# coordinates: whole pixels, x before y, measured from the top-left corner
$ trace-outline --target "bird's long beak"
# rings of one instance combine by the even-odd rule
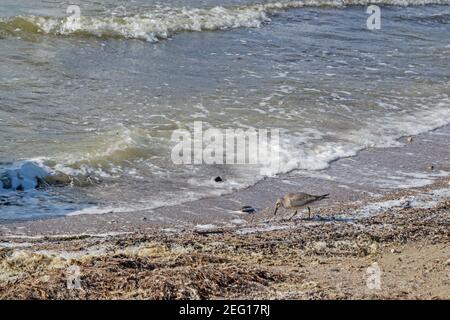
[[[277,212],[279,207],[277,205],[274,211],[273,215],[276,215]]]

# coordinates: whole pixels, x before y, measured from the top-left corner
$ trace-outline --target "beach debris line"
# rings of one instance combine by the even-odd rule
[[[194,232],[198,234],[205,234],[203,235],[210,234],[219,234],[224,232],[223,228],[213,224],[208,224],[204,225],[196,225],[194,229]]]
[[[291,220],[297,215],[298,209],[307,206],[308,212],[308,219],[311,219],[311,209],[307,205],[327,198],[330,194],[318,195],[312,195],[305,193],[290,193],[277,200],[275,209],[273,215],[275,215],[280,207],[287,209],[295,209],[294,214],[288,219]]]

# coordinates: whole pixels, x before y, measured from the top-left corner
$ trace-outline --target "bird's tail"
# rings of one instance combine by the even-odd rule
[[[319,199],[317,200],[321,200],[327,198],[328,198],[329,194],[325,194],[317,197]]]

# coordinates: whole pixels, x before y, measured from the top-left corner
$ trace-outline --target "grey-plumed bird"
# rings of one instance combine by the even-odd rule
[[[276,203],[276,207],[274,213],[275,216],[277,212],[281,206],[287,209],[295,209],[294,213],[290,219],[297,215],[298,209],[307,206],[307,205],[327,198],[329,194],[322,195],[316,196],[318,195],[311,195],[304,193],[289,193],[283,197],[278,199]],[[308,215],[311,219],[311,210],[308,205]]]

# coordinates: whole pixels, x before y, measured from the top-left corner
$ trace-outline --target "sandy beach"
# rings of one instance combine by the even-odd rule
[[[412,142],[396,148],[367,150],[352,158],[339,160],[315,177],[302,177],[293,173],[264,181],[253,187],[228,196],[200,200],[183,206],[202,212],[201,218],[178,220],[184,210],[179,206],[144,213],[126,214],[80,215],[53,219],[2,224],[0,243],[0,297],[10,299],[63,299],[214,299],[218,298],[285,299],[450,299],[450,179],[445,174],[449,169],[448,126],[413,138]],[[373,177],[365,180],[366,189],[344,186],[335,173],[351,177],[341,170],[349,162],[353,163],[352,169],[356,174],[358,166],[370,167],[371,161],[381,168],[401,166],[401,171],[424,172],[417,179],[407,178],[408,185],[395,188],[379,188]],[[273,217],[273,197],[296,189],[301,184],[303,191],[319,192],[330,191],[331,198],[313,207],[313,218],[309,220],[303,210],[295,219],[287,220],[291,213],[285,210]],[[251,204],[261,209],[255,214],[236,213],[238,204]],[[372,169],[379,181],[385,178],[373,165]],[[78,283],[74,289],[67,283],[73,280],[73,269]],[[164,214],[167,219],[154,218]]]
[[[185,232],[180,233],[167,230],[155,230],[146,234],[49,237],[10,238],[1,243],[1,262],[0,297],[14,299],[195,299],[237,298],[268,299],[450,299],[449,256],[450,196],[430,208],[395,207],[372,217],[350,221],[335,219],[326,216],[309,221],[299,219],[292,221],[263,221],[250,223],[246,227]],[[68,289],[67,283],[73,266],[79,268],[80,288]],[[379,287],[370,287],[370,269],[377,266],[381,272]],[[449,179],[434,186],[448,188]],[[399,195],[392,194],[388,199],[399,199]],[[421,190],[429,195],[434,189]]]

